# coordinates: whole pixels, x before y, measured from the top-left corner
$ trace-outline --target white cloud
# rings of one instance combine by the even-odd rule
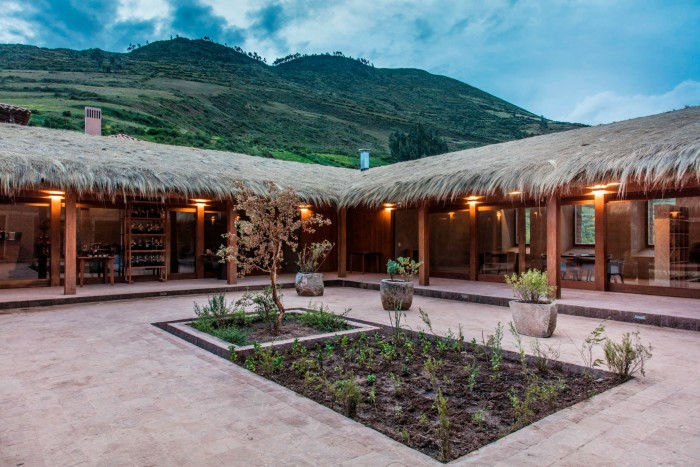
[[[164,18],[168,16],[170,11],[170,3],[166,0],[120,0],[117,12],[117,21],[126,21],[135,20],[142,21],[160,18]]]
[[[565,120],[592,124],[606,123],[655,114],[688,106],[700,105],[700,81],[687,80],[674,87],[671,91],[656,95],[640,95],[625,96],[608,91],[589,96],[576,104],[573,110]]]
[[[17,14],[22,11],[22,6],[14,1],[3,5],[0,11],[0,43],[30,43],[35,34],[31,23],[17,17]]]

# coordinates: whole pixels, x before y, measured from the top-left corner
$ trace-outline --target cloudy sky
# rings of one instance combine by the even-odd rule
[[[23,43],[48,47],[93,48],[124,52],[129,43],[165,39],[175,34],[195,39],[207,35],[218,42],[237,45],[266,57],[268,62],[293,52],[312,53],[340,50],[350,56],[367,58],[378,67],[419,68],[456,78],[548,118],[594,124],[615,121],[700,104],[700,1],[694,0],[471,0],[437,1],[387,0],[0,0],[0,43]]]

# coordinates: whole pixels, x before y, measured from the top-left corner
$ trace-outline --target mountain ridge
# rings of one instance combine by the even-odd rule
[[[238,50],[208,41],[177,38],[152,43],[125,53],[98,50],[47,49],[23,45],[0,45],[0,101],[33,109],[32,125],[82,131],[82,108],[87,105],[103,107],[104,134],[123,133],[150,141],[226,150],[279,159],[351,167],[357,166],[356,150],[361,147],[371,147],[374,165],[392,162],[387,144],[392,131],[405,131],[417,124],[430,125],[447,141],[450,151],[580,127],[584,125],[548,120],[458,80],[414,68],[379,68],[349,57],[333,55],[304,55],[277,65],[269,65]]]

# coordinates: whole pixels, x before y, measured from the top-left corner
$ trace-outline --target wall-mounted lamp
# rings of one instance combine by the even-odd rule
[[[512,196],[519,195],[523,194],[522,193],[521,191],[514,191],[507,193]]]
[[[394,209],[395,205],[392,203],[384,203],[384,208],[386,211],[390,211]]]
[[[302,204],[300,205],[299,206],[299,210],[304,213],[308,211],[310,211],[309,210],[311,206],[308,204]]]

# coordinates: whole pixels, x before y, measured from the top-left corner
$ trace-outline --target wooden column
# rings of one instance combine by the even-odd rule
[[[227,284],[237,284],[237,254],[233,255],[236,259],[232,261],[226,261],[225,265],[226,269]],[[227,225],[226,231],[229,233],[236,233],[235,221],[238,213],[233,209],[233,205],[230,201],[227,205],[227,209],[226,213]],[[237,249],[237,237],[227,237],[227,247],[232,248],[235,252]]]
[[[338,278],[345,278],[347,275],[347,208],[340,208],[338,211],[338,236],[337,243],[338,265]]]
[[[547,210],[547,269],[549,286],[556,286],[556,298],[561,298],[561,282],[560,267],[561,243],[559,232],[561,224],[561,203],[558,196],[554,195],[548,199],[546,208]]]
[[[60,285],[61,232],[61,218],[62,196],[51,196],[50,199],[50,273],[50,283],[51,287]]]
[[[517,267],[518,273],[526,272],[526,257],[527,253],[526,230],[526,208],[521,207],[517,209],[517,223],[516,227],[518,239],[518,262]]]
[[[605,194],[603,191],[595,193],[595,215],[594,219],[595,225],[595,264],[594,268],[595,290],[599,291],[603,291],[607,290],[607,232]]]
[[[66,193],[65,202],[65,230],[64,261],[64,295],[71,295],[76,294],[76,278],[77,246],[77,238],[76,234],[77,224],[77,214],[76,209],[77,197],[75,193],[70,191]]]
[[[204,277],[204,211],[205,207],[203,203],[197,203],[196,208],[196,222],[195,245],[195,268],[196,278],[200,279]]]
[[[478,237],[477,214],[477,208],[476,203],[470,203],[469,214],[469,234],[470,238],[469,251],[469,280],[475,281],[478,280],[479,252],[478,251]]]
[[[419,271],[419,284],[423,286],[429,286],[430,267],[429,248],[430,248],[429,233],[429,207],[428,203],[423,203],[418,210],[418,244],[419,262],[422,262],[423,264]]]

